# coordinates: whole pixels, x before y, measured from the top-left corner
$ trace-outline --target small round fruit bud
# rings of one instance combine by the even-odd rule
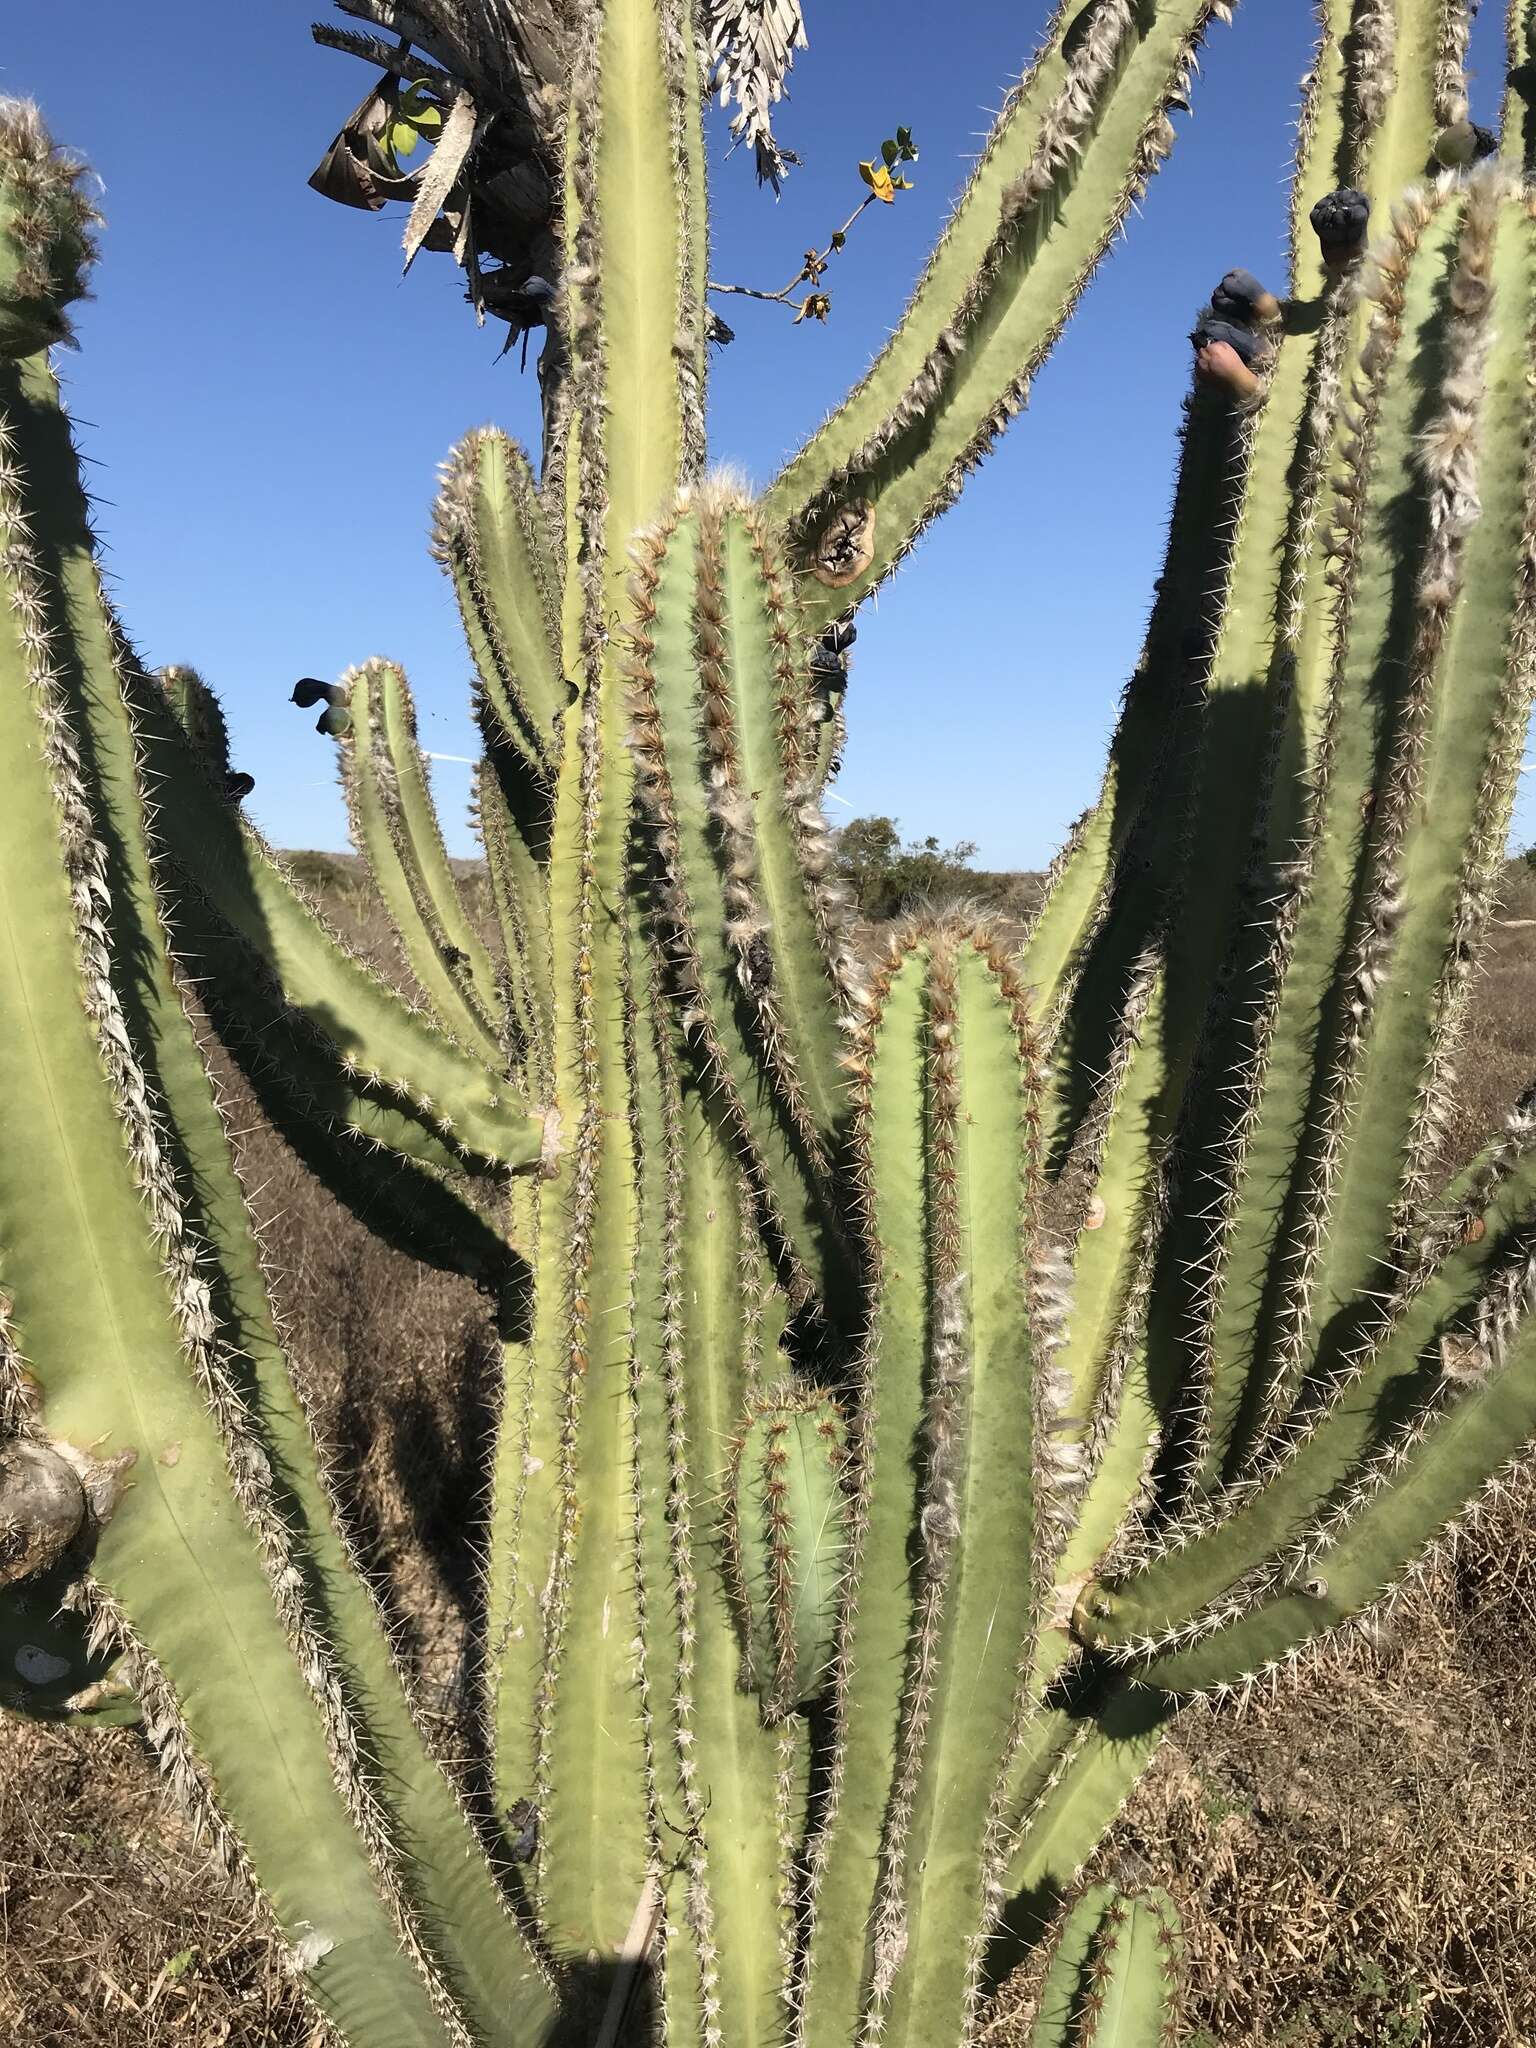
[[[1364,251],[1371,203],[1364,193],[1354,188],[1341,188],[1326,195],[1313,206],[1309,216],[1312,227],[1318,235],[1325,267],[1335,272],[1350,269]]]
[[[1269,322],[1279,318],[1280,308],[1279,300],[1250,273],[1240,268],[1228,271],[1212,295],[1210,311],[1222,321],[1254,322]]]
[[[316,723],[316,731],[324,736],[339,738],[351,732],[353,720],[350,711],[343,705],[331,704],[323,711]]]
[[[1198,352],[1217,344],[1224,344],[1235,352],[1245,366],[1254,368],[1267,358],[1270,350],[1270,338],[1242,322],[1225,319],[1208,310],[1201,314],[1191,335],[1192,344]]]

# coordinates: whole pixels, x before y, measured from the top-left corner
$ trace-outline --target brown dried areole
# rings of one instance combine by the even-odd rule
[[[74,1467],[54,1450],[26,1439],[16,1439],[0,1448],[0,1588],[40,1575],[60,1561],[78,1535],[87,1515],[87,1500],[82,1482]]]
[[[856,499],[837,511],[814,543],[811,567],[818,581],[829,588],[842,588],[854,582],[869,569],[874,556],[875,508],[868,500]]]

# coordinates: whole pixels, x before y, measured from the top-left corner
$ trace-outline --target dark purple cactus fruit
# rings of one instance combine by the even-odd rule
[[[1276,304],[1273,296],[1252,273],[1236,267],[1227,273],[1213,292],[1210,303],[1210,313],[1220,321],[1250,323],[1258,319],[1270,317]]]
[[[332,738],[340,738],[352,730],[352,715],[343,703],[328,705],[317,720],[315,730],[321,735]]]
[[[810,667],[813,675],[822,678],[840,678],[847,674],[849,651],[857,637],[857,631],[851,622],[837,622],[823,633],[813,649],[810,658]]]
[[[1233,267],[1218,283],[1206,308],[1199,315],[1189,338],[1197,356],[1197,373],[1204,383],[1224,387],[1239,400],[1253,397],[1260,389],[1259,375],[1272,354],[1274,328],[1281,311],[1278,300],[1250,271]]]
[[[1268,337],[1248,324],[1221,318],[1210,309],[1201,314],[1191,334],[1192,345],[1199,350],[1221,342],[1232,348],[1246,367],[1256,368],[1269,354]]]
[[[223,786],[226,798],[237,804],[254,791],[255,779],[247,773],[239,771],[231,771],[225,774]]]
[[[332,706],[344,706],[348,699],[348,692],[343,686],[326,683],[311,677],[304,677],[295,684],[290,700],[301,709],[308,709],[322,702]]]
[[[1308,219],[1318,236],[1325,265],[1331,269],[1346,268],[1363,252],[1370,214],[1370,202],[1365,194],[1354,188],[1341,188],[1324,196],[1312,208]]]

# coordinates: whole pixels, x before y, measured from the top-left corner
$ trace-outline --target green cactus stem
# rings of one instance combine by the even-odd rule
[[[421,2044],[456,2041],[463,2030],[457,1969],[430,1936],[372,1773],[373,1738],[337,1668],[335,1646],[306,1581],[307,1546],[272,1475],[279,1441],[227,1353],[220,1325],[245,1282],[236,1259],[249,1231],[218,1117],[142,886],[148,872],[129,718],[104,626],[88,547],[68,548],[72,472],[24,467],[46,449],[25,408],[44,409],[46,389],[35,380],[8,392],[0,487],[0,539],[10,599],[0,640],[0,722],[13,757],[4,830],[0,996],[6,1089],[15,1095],[9,1174],[0,1174],[0,1258],[16,1339],[37,1382],[37,1407],[54,1439],[102,1447],[121,1482],[95,1509],[89,1583],[81,1591],[92,1642],[117,1641],[145,1720],[184,1795],[211,1816],[228,1860],[263,1870],[263,1890],[319,1995],[358,2028]],[[546,1996],[527,1963],[500,1970],[497,1994],[536,2012]],[[155,962],[152,981],[125,999],[119,946],[131,940],[128,958]],[[197,1159],[223,1179],[188,1202],[180,1167]],[[370,1606],[360,1640],[387,1666],[388,1650]],[[460,1955],[471,1982],[498,1951],[478,1945]],[[194,1072],[202,1087],[194,1119],[183,1087]],[[233,1214],[235,1243],[220,1245],[221,1213]],[[422,1763],[451,1815],[453,1802],[422,1752]],[[481,1898],[500,1919],[486,1873]],[[60,1262],[74,1284],[49,1284]],[[206,1129],[218,1151],[199,1155]]]
[[[841,1421],[834,1404],[814,1392],[780,1384],[769,1388],[750,1404],[732,1446],[725,1536],[743,1632],[744,1683],[761,1693],[769,1719],[778,1720],[821,1693],[830,1673],[836,1612],[846,1557],[846,1504],[840,1475],[844,1459]]]
[[[607,623],[622,613],[630,536],[662,514],[702,461],[702,223],[692,217],[701,177],[691,29],[679,0],[616,0],[583,16],[573,62],[567,138],[567,291],[572,365],[565,505],[556,515],[577,534],[561,615],[565,671],[578,693],[563,722],[551,837],[549,902],[556,1089],[569,1134],[568,1198],[541,1204],[531,1429],[539,1463],[526,1488],[519,1570],[524,1603],[509,1616],[498,1685],[524,1726],[498,1766],[509,1783],[525,1771],[541,1813],[539,1890],[556,1942],[610,1953],[623,1944],[649,1880],[642,1743],[632,1715],[635,1592],[625,1537],[631,1518],[633,1436],[625,1404],[608,1392],[625,1381],[638,1226],[633,1154],[622,1140],[632,1114],[625,1020],[636,1001],[627,919],[611,915],[628,867],[631,770],[625,681]]]
[[[82,190],[86,170],[54,147],[35,108],[23,101],[0,98],[0,356],[13,360],[29,357],[72,337],[66,309],[87,295],[87,274],[95,252],[93,235],[100,218]]]
[[[1182,1947],[1178,1914],[1171,1898],[1161,1889],[1125,1894],[1107,1883],[1088,1888],[1072,1905],[1057,1935],[1030,2039],[1031,2048],[1171,2048],[1177,2037],[1178,1973]]]
[[[452,581],[465,633],[499,740],[521,756],[530,775],[546,784],[553,775],[568,698],[560,656],[559,578],[546,516],[524,453],[498,431],[484,428],[464,438],[445,465],[434,522],[433,551]]]
[[[782,2036],[782,1987],[792,1946],[798,1838],[805,1805],[808,1733],[801,1716],[767,1727],[758,1694],[744,1686],[740,1604],[733,1596],[730,1470],[743,1415],[761,1403],[783,1317],[741,1172],[709,1122],[698,1090],[687,1084],[657,962],[651,964],[648,1010],[635,1020],[641,1211],[650,1222],[641,1257],[654,1245],[661,1279],[660,1294],[637,1288],[635,1378],[637,1421],[636,1552],[645,1599],[644,1668],[654,1728],[658,1868],[678,1870],[667,1894],[667,1977],[676,2038],[769,2044]],[[673,1830],[685,1830],[682,1855]]]
[[[477,795],[495,925],[482,932],[443,847],[405,678],[385,661],[294,693],[332,728],[355,824],[420,999],[401,997],[344,948],[244,821],[218,705],[189,670],[147,677],[103,601],[70,436],[46,356],[4,343],[12,224],[50,192],[38,249],[84,233],[77,180],[18,117],[0,154],[0,1090],[9,1118],[0,1181],[0,1707],[80,1722],[137,1715],[179,1789],[261,1893],[311,1996],[353,2048],[522,2048],[555,2035],[615,2047],[645,2006],[666,2048],[941,2048],[976,2036],[986,1996],[1041,1940],[1188,1694],[1240,1695],[1353,1625],[1494,1500],[1536,1437],[1536,1106],[1529,1094],[1475,1164],[1442,1187],[1449,1098],[1536,678],[1536,421],[1526,359],[1536,308],[1523,5],[1498,165],[1468,155],[1462,0],[1325,0],[1302,109],[1286,293],[1229,270],[1203,315],[1163,574],[1098,806],[1076,829],[1018,958],[956,915],[854,947],[818,799],[839,750],[852,618],[1010,417],[1167,135],[1213,0],[1098,0],[1063,10],[1004,113],[899,330],[862,385],[762,498],[704,469],[703,29],[679,0],[527,1],[564,108],[563,252],[548,299],[543,477],[492,428],[449,457],[434,527],[477,675]],[[503,1356],[483,1545],[484,1673],[466,1737],[487,1799],[471,1818],[422,1741],[276,1331],[255,1230],[197,1034],[210,1022],[299,1156],[385,1239],[475,1277],[493,1295]],[[1168,2041],[1174,1924],[1165,1901],[1094,1894],[1066,1915],[1040,2041]],[[442,64],[459,173],[473,160],[467,42],[424,3],[407,53],[363,39],[390,78]],[[57,335],[72,283],[62,259],[22,309]]]
[[[428,998],[441,1026],[494,1070],[507,1058],[498,1023],[500,995],[492,959],[468,917],[446,854],[432,801],[426,765],[417,741],[414,704],[404,675],[394,664],[371,660],[345,677],[351,723],[349,744],[338,750],[355,845],[370,870],[398,934],[406,963]]]
[[[553,1026],[547,883],[538,849],[547,846],[548,817],[541,794],[532,796],[517,766],[502,749],[491,746],[476,770],[473,817],[484,849],[493,905],[501,938],[507,1024],[514,1074],[532,1100],[553,1100]]]
[[[790,596],[762,529],[728,484],[711,484],[688,500],[673,523],[642,543],[631,584],[635,746],[639,796],[653,833],[665,938],[678,963],[678,981],[714,1087],[721,1092],[760,1195],[804,1274],[819,1264],[817,1239],[838,1226],[836,1179],[844,1148],[848,1111],[839,1014],[858,1003],[864,980],[848,939],[846,900],[831,875],[826,827],[807,777],[812,767],[795,671]]]
[[[876,975],[876,1015],[851,1055],[859,1096],[859,1174],[878,1260],[873,1324],[860,1367],[850,1452],[849,1572],[838,1628],[833,1686],[834,1740],[827,1803],[811,1841],[811,1925],[796,2033],[807,2042],[852,2038],[862,2014],[878,2014],[897,2039],[956,2037],[971,2006],[1003,1854],[999,1788],[1023,1726],[1020,1677],[1038,1617],[1031,1559],[1048,1479],[1037,1456],[1035,1407],[1019,1374],[1028,1357],[1033,1168],[1038,1140],[1038,1080],[1015,983],[982,938],[947,927],[911,936]]]

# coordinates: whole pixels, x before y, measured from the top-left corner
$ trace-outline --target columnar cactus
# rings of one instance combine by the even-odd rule
[[[898,330],[859,388],[760,498],[704,468],[704,33],[682,0],[593,0],[560,10],[566,207],[541,473],[495,431],[472,433],[446,465],[434,533],[479,677],[477,795],[496,930],[472,919],[438,833],[406,678],[380,660],[296,691],[337,747],[352,820],[418,996],[406,1003],[349,952],[245,820],[216,702],[191,670],[146,675],[103,599],[72,443],[49,362],[89,229],[76,175],[19,108],[0,127],[0,342],[0,1084],[9,1140],[0,1163],[0,1704],[49,1715],[139,1715],[176,1785],[272,1912],[308,1991],[356,2048],[486,2048],[657,2031],[676,2044],[959,2042],[1109,1828],[1181,1699],[1248,1688],[1391,1593],[1536,1436],[1536,1108],[1448,1186],[1439,1152],[1452,1064],[1506,827],[1534,673],[1536,220],[1525,177],[1529,8],[1514,9],[1516,94],[1495,163],[1466,143],[1461,0],[1325,0],[1301,129],[1289,290],[1229,272],[1202,321],[1166,565],[1099,804],[1075,830],[1021,951],[954,914],[857,942],[821,815],[855,606],[901,560],[1006,422],[1168,137],[1213,0],[1101,0],[1061,18],[1008,105]],[[471,1806],[424,1744],[283,1353],[241,1184],[186,998],[194,981],[207,1016],[305,1162],[395,1244],[473,1274],[495,1299],[505,1358],[484,1552],[487,1623]],[[1063,1938],[1081,1978],[1043,2038],[1145,2038],[1163,2023],[1169,1915],[1095,1900]]]

